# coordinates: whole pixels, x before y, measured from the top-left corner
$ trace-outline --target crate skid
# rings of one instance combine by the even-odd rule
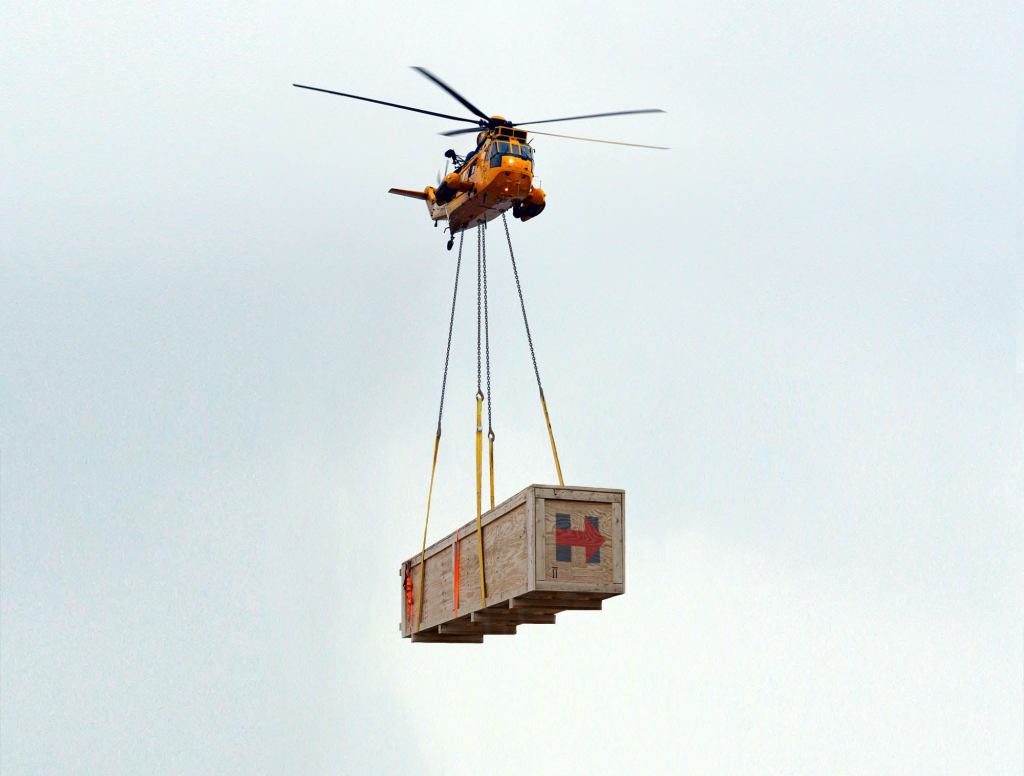
[[[422,631],[412,634],[411,639],[413,643],[483,643],[483,634],[439,634],[436,628],[433,630]]]
[[[475,622],[471,620],[472,615],[467,615],[463,617],[438,626],[438,633],[446,635],[515,635],[517,622],[494,621],[490,622]]]

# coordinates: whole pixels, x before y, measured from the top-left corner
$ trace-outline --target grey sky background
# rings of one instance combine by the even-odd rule
[[[1022,770],[1021,380],[1014,333],[1019,324],[1019,5],[1008,3],[616,3],[391,5],[7,4],[0,11],[0,168],[0,699],[0,764],[4,773],[420,773],[1013,774]],[[293,80],[449,112],[459,106],[406,67],[427,65],[488,111],[523,119],[657,105],[669,113],[564,125],[569,133],[673,146],[661,153],[536,137],[537,167],[549,208],[512,232],[567,482],[627,489],[627,593],[596,613],[573,613],[481,646],[413,646],[398,637],[398,563],[419,547],[454,263],[419,203],[385,195],[388,186],[422,188],[442,165],[449,122],[293,89]],[[499,499],[554,476],[501,232],[489,236]],[[465,267],[431,534],[436,539],[473,515],[474,277]]]

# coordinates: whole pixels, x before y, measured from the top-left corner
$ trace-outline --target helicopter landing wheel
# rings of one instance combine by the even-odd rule
[[[453,249],[454,243],[454,237],[453,237],[448,240],[447,245],[447,250],[450,251]]]

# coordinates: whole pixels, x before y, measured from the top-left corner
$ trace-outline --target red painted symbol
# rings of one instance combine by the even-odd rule
[[[606,538],[600,534],[598,528],[595,524],[597,518],[589,518],[584,521],[584,530],[573,530],[562,528],[556,528],[556,544],[563,547],[574,546],[581,546],[585,548],[586,562],[593,563],[598,558],[600,547],[605,543]],[[568,516],[563,516],[567,519],[563,522],[568,523]]]

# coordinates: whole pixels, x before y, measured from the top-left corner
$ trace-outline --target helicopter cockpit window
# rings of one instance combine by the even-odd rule
[[[489,164],[492,167],[500,167],[502,156],[508,155],[510,147],[509,142],[499,141],[492,142],[490,153]]]
[[[533,157],[532,148],[525,144],[512,144],[502,141],[493,142],[490,150],[489,165],[492,167],[500,167],[502,162],[502,157],[508,156],[521,158],[528,161],[533,162]]]

